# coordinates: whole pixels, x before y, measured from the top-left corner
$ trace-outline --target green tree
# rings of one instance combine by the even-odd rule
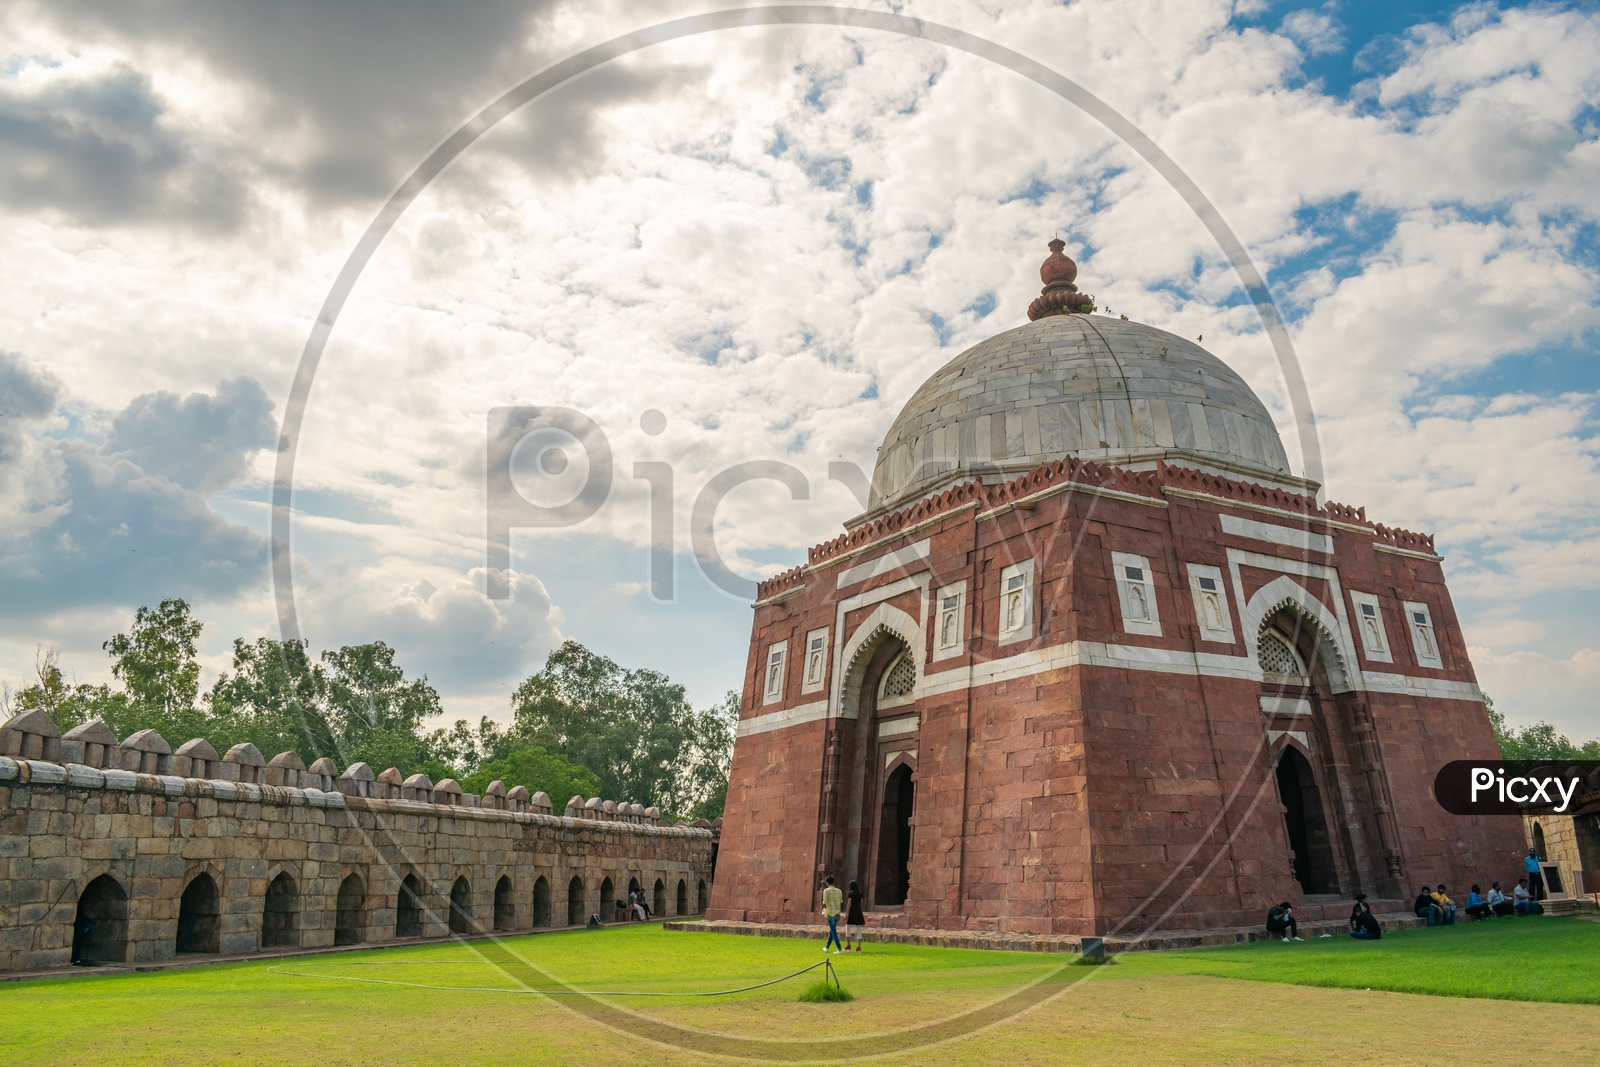
[[[162,600],[157,608],[139,607],[129,633],[112,636],[102,647],[113,657],[112,676],[122,681],[130,702],[159,722],[181,723],[194,719],[199,686],[199,667],[196,656],[202,624],[193,617],[188,603],[180,598]]]
[[[105,684],[67,683],[60,668],[58,650],[41,648],[35,652],[35,682],[13,692],[8,686],[3,696],[4,718],[34,709],[44,710],[63,731],[98,717],[108,721],[130,719],[127,697],[122,693],[114,693]]]
[[[599,795],[603,789],[600,779],[593,772],[536,746],[529,745],[515,750],[505,757],[484,761],[477,770],[460,781],[464,791],[482,795],[492,781],[501,780],[510,788],[521,785],[533,792],[543,791],[549,795],[556,815],[562,813],[568,800],[575,795],[590,797]]]
[[[664,813],[683,814],[711,798],[725,777],[738,701],[699,713],[688,704],[684,689],[655,670],[629,670],[570,639],[550,654],[543,669],[523,682],[511,697],[515,720],[512,732],[516,744],[532,744],[593,771],[599,777],[605,797],[659,806]]]
[[[306,640],[278,641],[263,637],[251,643],[235,638],[231,673],[223,672],[207,695],[209,739],[218,750],[248,740],[268,759],[282,751],[295,751],[308,761],[338,751],[325,711],[327,681],[321,666],[309,657]]]
[[[1484,703],[1503,758],[1509,760],[1537,760],[1600,759],[1600,737],[1581,744],[1575,743],[1548,722],[1540,721],[1520,729],[1507,724],[1503,714],[1495,709],[1492,698],[1485,693]]]
[[[439,696],[425,676],[408,680],[395,659],[394,650],[380,641],[323,652],[321,658],[325,680],[325,713],[337,747],[336,759],[342,766],[363,760],[379,770],[391,766],[407,769],[421,767],[434,756],[421,729],[426,719],[443,714]]]

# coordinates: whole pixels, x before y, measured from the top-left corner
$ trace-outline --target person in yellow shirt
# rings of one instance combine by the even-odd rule
[[[822,898],[822,910],[828,925],[828,937],[823,950],[826,955],[830,946],[835,946],[835,952],[842,952],[843,948],[838,931],[838,922],[843,906],[843,893],[835,884],[834,878],[830,875],[826,877]]]
[[[1443,916],[1443,922],[1447,925],[1456,923],[1457,907],[1447,895],[1445,885],[1440,884],[1432,895],[1435,906],[1439,908]]]

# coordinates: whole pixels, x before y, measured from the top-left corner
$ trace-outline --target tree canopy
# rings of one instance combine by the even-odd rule
[[[1600,737],[1584,743],[1575,743],[1549,723],[1542,721],[1519,728],[1508,725],[1503,714],[1495,709],[1492,698],[1485,694],[1484,702],[1504,760],[1518,760],[1600,759]]]
[[[657,671],[627,669],[570,639],[548,656],[544,669],[527,679],[513,694],[513,743],[531,743],[592,770],[600,779],[604,796],[638,801],[678,815],[721,813],[738,709],[738,695],[730,691],[720,704],[699,712],[688,704],[684,688]]]
[[[295,750],[308,762],[327,755],[342,767],[356,762],[459,779],[467,792],[481,792],[494,779],[548,793],[558,810],[576,793],[661,807],[664,816],[714,818],[722,814],[738,706],[736,693],[703,712],[689,705],[684,689],[657,671],[628,669],[569,640],[550,654],[542,670],[525,680],[512,697],[513,724],[505,728],[485,716],[475,727],[465,720],[428,730],[444,713],[439,694],[425,676],[407,677],[392,648],[380,640],[311,654],[306,641],[234,640],[231,666],[202,694],[197,649],[202,626],[183,599],[137,610],[131,628],[105,641],[113,676],[123,687],[66,682],[55,651],[39,653],[34,684],[4,695],[7,714],[42,707],[62,729],[101,717],[119,738],[152,727],[174,745],[202,736],[220,751],[247,741],[267,756]]]

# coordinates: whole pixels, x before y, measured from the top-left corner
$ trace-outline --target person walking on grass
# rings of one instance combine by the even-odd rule
[[[1350,919],[1350,937],[1362,940],[1381,940],[1381,927],[1371,911],[1365,893],[1357,893]]]
[[[1269,910],[1266,926],[1267,932],[1281,937],[1282,941],[1287,942],[1304,940],[1298,934],[1298,924],[1292,913],[1292,904],[1288,901],[1284,901]]]
[[[823,949],[825,955],[831,946],[835,946],[835,952],[844,952],[838,931],[838,922],[843,905],[843,892],[836,886],[834,878],[830,875],[825,878],[825,886],[822,896],[822,910],[828,926],[828,936]]]
[[[857,881],[853,880],[848,883],[847,901],[845,950],[850,951],[853,943],[853,951],[860,953],[865,923],[862,905],[862,894]]]

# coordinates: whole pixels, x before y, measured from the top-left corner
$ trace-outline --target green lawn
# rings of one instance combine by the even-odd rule
[[[853,1002],[815,1005],[797,1001],[818,971],[787,982],[720,998],[552,997],[524,990],[703,992],[764,982],[822,960],[819,943],[662,930],[652,925],[115,975],[89,973],[0,985],[0,1064],[107,1065],[316,1064],[663,1065],[707,1062],[707,1054],[784,1062],[834,1062],[864,1055],[889,1055],[890,1062],[954,1067],[982,1064],[1262,1064],[1482,1062],[1515,1058],[1531,1039],[1560,1062],[1594,1062],[1600,1047],[1600,956],[1600,923],[1543,918],[1404,933],[1372,945],[1344,939],[1125,956],[1109,968],[1066,967],[1072,957],[883,945],[833,960]],[[1463,996],[1562,1001],[1485,1011],[1480,1001],[1366,992],[1367,988]],[[1358,993],[1303,987],[1356,986]]]
[[[1119,966],[1144,975],[1201,975],[1312,986],[1383,990],[1444,996],[1600,1005],[1600,923],[1579,919],[1541,918],[1507,919],[1386,933],[1379,943],[1359,942],[1346,937],[1312,939],[1302,943],[1264,942],[1218,949],[1140,953],[1119,957]]]

